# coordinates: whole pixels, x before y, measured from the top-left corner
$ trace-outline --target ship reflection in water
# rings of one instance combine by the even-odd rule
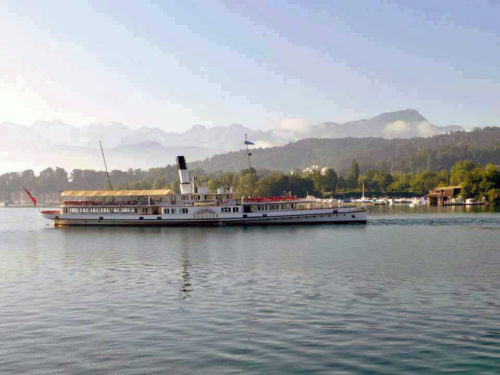
[[[180,292],[180,298],[185,299],[190,297],[193,290],[191,282],[191,278],[189,273],[188,270],[189,265],[190,267],[189,260],[187,259],[182,259],[181,262],[181,268],[180,273],[181,285],[179,290]]]

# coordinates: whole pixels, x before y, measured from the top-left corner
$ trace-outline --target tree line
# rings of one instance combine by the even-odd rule
[[[388,172],[382,169],[369,168],[362,173],[358,162],[352,159],[348,171],[340,173],[332,168],[305,172],[297,168],[288,173],[267,170],[243,169],[238,172],[219,171],[208,173],[198,167],[190,170],[191,175],[196,175],[199,181],[207,181],[210,189],[231,185],[238,196],[249,196],[254,185],[254,196],[278,196],[285,195],[304,196],[308,194],[326,198],[353,192],[359,192],[363,185],[367,193],[374,192],[381,194],[411,193],[417,195],[422,195],[438,186],[461,185],[463,197],[484,198],[491,202],[500,203],[500,170],[498,166],[488,163],[484,167],[477,163],[468,160],[456,162],[450,169],[443,169],[438,171],[428,170],[413,173],[405,172]],[[75,169],[69,173],[60,167],[45,169],[37,175],[31,170],[0,175],[0,200],[7,201],[26,200],[22,187],[28,188],[43,201],[55,201],[62,190],[81,190],[108,189],[105,171]],[[179,191],[177,170],[175,164],[160,168],[153,168],[148,170],[132,169],[125,171],[114,170],[109,173],[114,189],[153,189],[168,188]]]
[[[238,173],[227,172],[218,177],[209,179],[209,186],[215,188],[219,186],[232,185],[238,195],[250,196],[250,178],[254,178],[255,194],[259,196],[271,196],[288,195],[303,196],[310,194],[320,197],[326,198],[353,192],[360,192],[363,186],[367,193],[375,192],[379,194],[402,193],[409,193],[417,195],[425,195],[430,190],[440,186],[457,185],[463,186],[461,193],[464,198],[482,198],[495,204],[500,204],[500,168],[492,164],[488,164],[483,168],[480,164],[469,161],[459,161],[450,170],[432,171],[428,170],[416,173],[386,172],[382,170],[370,169],[361,174],[357,160],[352,160],[348,174],[342,175],[331,169],[326,170],[288,174],[277,172],[255,173],[247,168]]]

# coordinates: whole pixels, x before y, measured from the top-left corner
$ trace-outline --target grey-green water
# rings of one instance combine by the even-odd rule
[[[328,226],[181,228],[52,228],[31,209],[0,209],[0,373],[7,373],[277,373],[435,373],[439,372],[500,373],[500,214],[482,209],[466,210],[460,208],[441,210],[372,208],[368,225]]]

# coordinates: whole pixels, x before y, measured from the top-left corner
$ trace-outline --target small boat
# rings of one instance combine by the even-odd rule
[[[467,198],[464,203],[466,205],[484,205],[485,203],[484,201],[480,201],[474,198]]]

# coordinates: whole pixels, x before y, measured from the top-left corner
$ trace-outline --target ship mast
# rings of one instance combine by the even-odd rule
[[[245,139],[244,143],[246,146],[247,155],[248,159],[249,168],[251,183],[251,198],[253,198],[254,194],[253,171],[252,172],[251,160],[251,155],[252,155],[249,150],[249,145],[254,145],[254,143],[248,140],[247,135],[246,133],[245,135]]]
[[[99,141],[99,143],[103,160],[104,163],[107,180],[110,190],[114,190],[113,189],[110,178],[108,171],[107,165],[101,141]]]

